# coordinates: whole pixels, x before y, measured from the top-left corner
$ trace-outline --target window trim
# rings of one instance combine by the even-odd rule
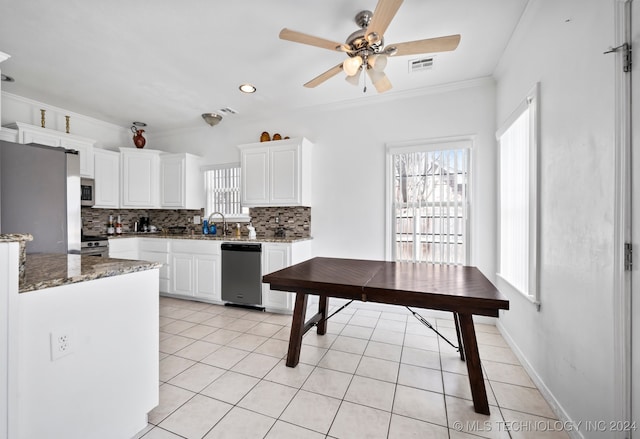
[[[497,191],[498,195],[497,206],[497,220],[498,229],[496,250],[497,254],[496,275],[499,280],[507,284],[510,288],[519,293],[533,304],[540,310],[539,268],[540,264],[539,245],[540,236],[539,227],[540,223],[539,176],[540,126],[540,106],[539,102],[540,90],[540,83],[538,82],[531,88],[526,97],[516,108],[496,132],[496,138],[498,150],[497,159]],[[529,245],[528,294],[516,287],[500,274],[501,260],[501,226],[500,221],[501,217],[500,168],[500,138],[527,109],[529,110],[529,230]]]
[[[393,206],[393,197],[392,184],[394,176],[393,155],[395,154],[425,151],[429,152],[434,151],[453,149],[468,149],[468,171],[470,175],[467,190],[467,213],[468,217],[465,229],[466,238],[465,245],[465,260],[464,265],[470,265],[472,261],[472,241],[471,237],[473,216],[473,210],[474,165],[473,154],[474,136],[469,135],[465,136],[455,136],[423,139],[386,144],[385,171],[385,260],[393,262],[394,243]]]

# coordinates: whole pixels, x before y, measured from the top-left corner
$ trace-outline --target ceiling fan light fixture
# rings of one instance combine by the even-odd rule
[[[373,70],[381,72],[384,70],[387,64],[388,60],[387,56],[381,55],[373,55],[368,58],[368,64]]]
[[[361,67],[363,63],[363,58],[358,55],[353,57],[349,58],[343,62],[343,69],[345,73],[349,76],[353,76],[357,74]]]
[[[215,126],[216,125],[222,120],[222,116],[216,113],[204,113],[201,115],[205,122],[207,123],[211,126]]]
[[[345,79],[349,84],[356,86],[358,86],[360,81],[360,77],[362,72],[362,69],[359,69],[355,75],[350,76],[346,76]]]

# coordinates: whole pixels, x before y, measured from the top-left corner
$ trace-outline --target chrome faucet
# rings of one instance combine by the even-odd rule
[[[208,220],[207,219],[208,224],[211,224],[212,217],[215,215],[220,215],[222,218],[223,223],[222,232],[222,236],[226,236],[227,229],[227,225],[226,220],[224,216],[221,212],[214,212],[209,215]]]

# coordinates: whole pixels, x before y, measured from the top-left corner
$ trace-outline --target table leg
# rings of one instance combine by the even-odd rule
[[[459,350],[461,361],[465,361],[464,350],[463,340],[462,340],[460,328],[459,317],[458,313],[453,313],[457,338],[458,342]]]
[[[482,414],[489,415],[490,413],[480,360],[475,331],[471,314],[458,314],[458,316],[463,342],[470,385],[475,411]]]
[[[325,295],[319,295],[319,301],[318,312],[321,316],[321,320],[317,325],[317,335],[323,335],[326,333],[327,323],[328,297]]]
[[[304,335],[305,317],[307,305],[307,294],[297,291],[296,296],[292,322],[286,366],[291,367],[298,365],[301,347],[302,337]]]

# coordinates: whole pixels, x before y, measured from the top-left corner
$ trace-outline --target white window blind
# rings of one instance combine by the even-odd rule
[[[399,261],[405,261],[456,264],[466,264],[467,253],[469,160],[469,148],[423,150],[393,153],[392,158],[393,176],[392,185],[393,259]]]
[[[240,190],[241,178],[241,169],[239,164],[231,164],[210,169],[204,171],[205,186],[206,206],[205,214],[209,215],[213,212],[221,212],[227,217],[231,217],[246,216],[248,213],[247,209],[243,209],[241,205]]]
[[[498,276],[535,303],[539,303],[537,288],[537,138],[537,85],[527,99],[514,114],[504,128],[498,133],[499,149],[499,257]]]

